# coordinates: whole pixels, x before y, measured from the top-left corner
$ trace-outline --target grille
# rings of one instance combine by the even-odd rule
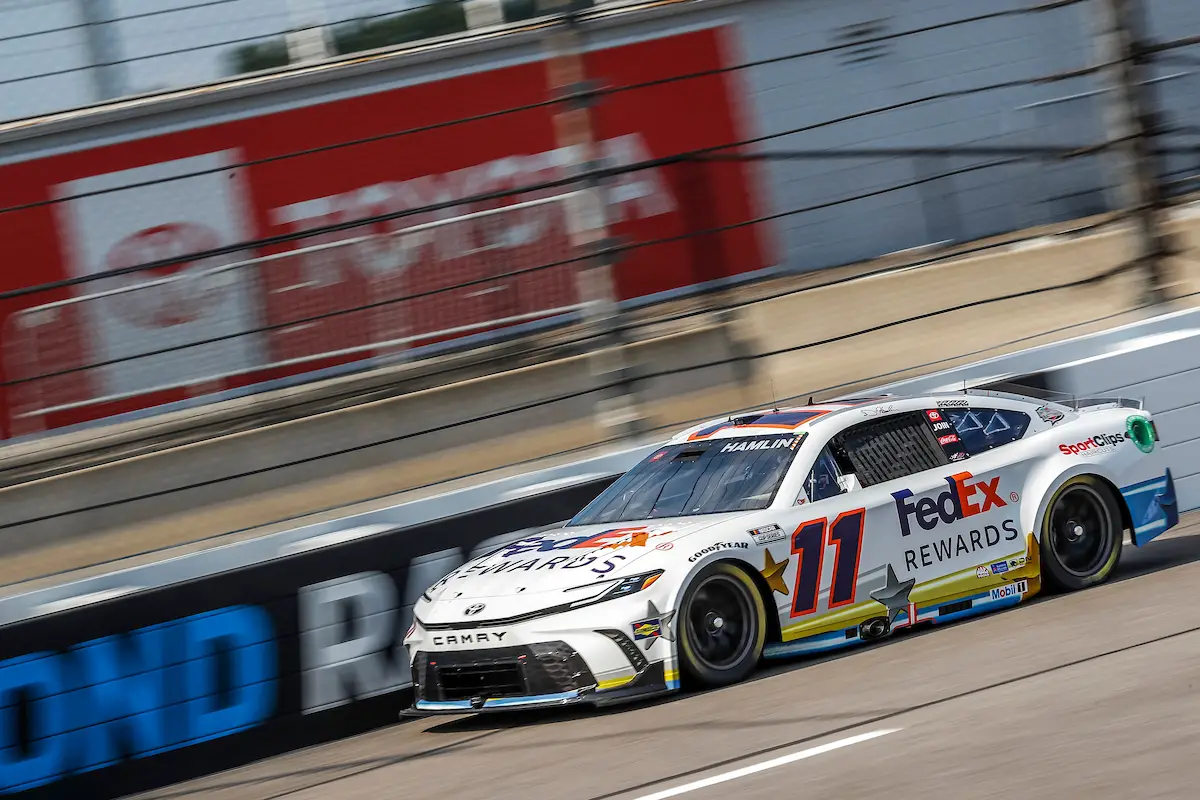
[[[433,666],[435,680],[440,684],[443,700],[461,700],[479,696],[490,697],[519,696],[525,693],[525,684],[519,667],[515,660],[511,662],[469,666]]]
[[[557,693],[595,686],[594,677],[584,661],[576,652],[562,641],[530,646],[429,653],[418,652],[414,661],[414,682],[420,699],[435,701],[470,700],[476,698],[531,696]]]

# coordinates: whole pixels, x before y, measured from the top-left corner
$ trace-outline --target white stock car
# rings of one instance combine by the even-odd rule
[[[1154,423],[1137,401],[1085,400],[1062,405],[1007,393],[973,391],[920,397],[880,397],[756,413],[706,423],[682,432],[624,475],[563,527],[512,542],[455,570],[426,591],[414,608],[415,623],[404,640],[412,662],[415,702],[408,714],[455,713],[583,703],[603,705],[692,686],[714,687],[745,679],[762,659],[821,652],[875,640],[916,624],[940,623],[1016,605],[1044,588],[1078,591],[1108,578],[1120,557],[1125,529],[1139,547],[1179,523],[1171,474],[1161,464]]]

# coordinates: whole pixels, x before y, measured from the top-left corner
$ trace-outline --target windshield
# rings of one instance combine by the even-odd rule
[[[765,509],[770,505],[805,435],[789,434],[674,444],[662,448],[620,478],[567,524],[571,526]]]

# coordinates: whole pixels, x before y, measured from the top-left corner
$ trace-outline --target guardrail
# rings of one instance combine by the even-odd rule
[[[648,443],[603,456],[136,568],[0,599],[0,729],[7,758],[0,760],[0,791],[48,797],[116,797],[395,722],[411,684],[401,643],[415,600],[427,585],[486,546],[561,523],[657,445]],[[1157,418],[1184,509],[1200,504],[1199,454],[1190,449],[1200,438],[1200,411],[1192,411],[1200,379],[1200,311],[1172,314],[1110,331],[881,387],[877,391],[908,393],[950,388],[999,388],[1014,383],[1055,391],[1145,395]]]

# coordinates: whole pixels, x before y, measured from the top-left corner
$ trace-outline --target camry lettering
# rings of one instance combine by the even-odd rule
[[[501,643],[507,632],[503,631],[495,631],[491,632],[465,633],[432,636],[432,643],[436,646],[444,646],[470,644]]]
[[[912,503],[913,491],[906,489],[893,493],[903,537],[911,535],[911,520],[914,516],[921,530],[931,531],[939,524],[950,524],[988,511],[992,509],[1005,507],[1007,503],[999,494],[999,476],[990,479],[972,480],[973,475],[967,471],[945,478],[950,487],[935,498],[925,497]]]

